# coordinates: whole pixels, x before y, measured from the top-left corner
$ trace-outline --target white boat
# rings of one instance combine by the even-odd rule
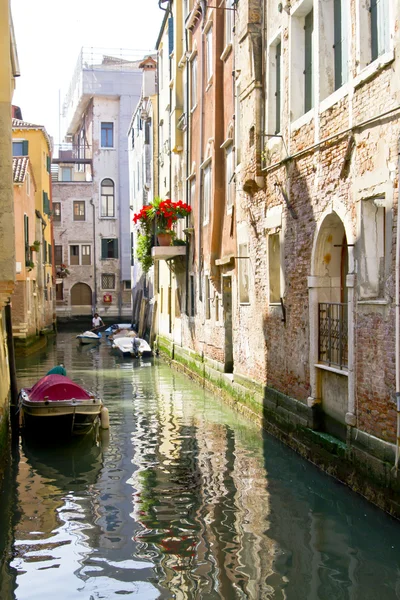
[[[151,348],[147,342],[144,339],[136,337],[118,337],[113,341],[112,348],[117,351],[124,356],[141,357],[148,357],[153,355]]]
[[[86,331],[82,334],[77,335],[76,337],[79,341],[80,344],[88,344],[97,342],[101,340],[102,336],[101,332],[96,333],[89,330],[87,331]]]
[[[104,332],[106,336],[108,336],[112,334],[117,330],[123,330],[121,329],[131,330],[133,326],[129,323],[121,323],[119,324],[114,324],[108,327]]]

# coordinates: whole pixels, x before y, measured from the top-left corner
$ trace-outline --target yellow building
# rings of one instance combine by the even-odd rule
[[[14,201],[15,226],[16,268],[16,282],[14,294],[12,300],[12,321],[13,337],[25,342],[34,341],[39,331],[39,313],[38,308],[36,255],[41,251],[41,247],[36,238],[35,226],[36,222],[35,203],[35,195],[36,185],[30,161],[28,156],[13,157]]]
[[[0,0],[0,460],[4,456],[8,438],[8,422],[10,391],[9,369],[6,339],[6,308],[14,288],[15,274],[14,202],[13,197],[12,152],[11,110],[13,93],[15,85],[15,79],[19,74],[19,68],[10,9],[9,0]]]
[[[32,291],[37,304],[37,327],[38,333],[44,333],[52,331],[55,323],[55,278],[53,250],[53,234],[51,212],[52,207],[51,198],[51,141],[44,127],[13,118],[12,123],[13,157],[28,157],[32,168],[36,184],[35,199],[35,229],[34,240],[40,243],[40,249],[33,256],[36,277],[33,283]]]

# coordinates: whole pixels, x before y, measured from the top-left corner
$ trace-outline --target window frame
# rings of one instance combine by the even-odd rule
[[[110,238],[102,237],[101,240],[101,260],[118,260],[119,256],[119,242],[118,238]],[[106,254],[104,251],[106,242],[107,244],[107,256],[104,255]],[[112,241],[112,252],[113,256],[108,255],[110,254],[111,243]]]
[[[69,244],[69,265],[72,266],[80,266],[80,245],[78,244]],[[78,253],[77,254],[73,254],[72,251],[73,248],[77,248],[78,249]],[[73,262],[72,259],[73,255],[75,258],[77,255],[77,262]]]
[[[115,206],[116,208],[115,195],[115,182],[110,177],[106,177],[101,180],[100,185],[100,218],[107,219],[112,219],[116,218],[116,213]],[[111,185],[104,185],[104,182],[111,182],[112,186],[113,194],[107,194],[103,193],[103,188],[111,188]],[[109,210],[109,199],[112,198],[112,215],[108,214]],[[107,200],[106,201],[106,211],[103,211],[103,199]],[[103,212],[108,213],[103,215]]]
[[[92,264],[92,251],[91,244],[81,244],[81,265],[84,266],[91,266]],[[84,261],[84,256],[89,256],[88,261]],[[89,249],[88,253],[87,249]]]
[[[61,222],[62,217],[62,213],[61,202],[56,201],[54,202],[53,200],[53,222]]]
[[[212,22],[205,31],[204,35],[206,36],[206,79],[207,85],[211,84],[213,77],[213,50],[214,52],[213,43],[213,27]]]
[[[116,275],[113,273],[102,273],[101,276],[101,289],[107,291],[112,291],[116,290]],[[109,277],[113,279],[113,287],[107,286],[106,288],[104,284],[104,279],[102,279],[106,277]]]
[[[73,201],[73,221],[76,222],[82,221],[86,221],[86,202],[82,200],[75,200],[77,201]],[[80,218],[82,215],[76,215],[75,208],[81,205],[83,205],[83,214],[83,218]],[[78,216],[79,218],[75,218]]]
[[[101,149],[115,149],[115,140],[114,121],[100,121],[100,145]],[[105,144],[103,144],[103,133],[105,133]],[[111,145],[108,139],[111,131]],[[112,127],[105,127],[110,126]]]
[[[203,181],[202,192],[203,196],[202,201],[202,222],[203,226],[208,225],[210,221],[211,204],[212,194],[212,161],[210,157],[202,168],[202,175]]]

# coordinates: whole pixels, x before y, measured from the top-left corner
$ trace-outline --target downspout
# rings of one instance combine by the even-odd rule
[[[206,14],[206,2],[201,2],[202,14],[202,21],[203,19],[201,35],[201,102],[200,125],[200,165],[202,165],[204,158],[204,103],[205,87],[204,83],[205,77],[205,64],[204,66],[205,52],[204,25]],[[198,209],[198,223],[199,227],[198,236],[198,284],[199,298],[201,298],[200,294],[202,289],[201,285],[202,271],[202,220],[203,198],[203,171],[200,171],[200,179]]]
[[[93,315],[96,311],[97,301],[97,279],[96,256],[96,234],[95,211],[95,206],[92,197],[89,202],[92,206],[93,212],[93,266],[94,288],[94,292],[92,302],[92,307]]]
[[[395,277],[396,282],[395,295],[396,314],[395,321],[395,348],[396,388],[397,418],[396,451],[395,469],[398,469],[399,456],[400,452],[400,370],[400,224],[399,211],[400,189],[400,182],[398,182],[397,215],[396,248]],[[400,139],[399,137],[398,146],[398,176],[400,172]]]
[[[189,197],[189,188],[190,184],[188,179],[191,168],[189,167],[190,149],[191,138],[190,134],[191,128],[191,112],[189,104],[190,100],[190,70],[188,60],[186,60],[186,74],[187,72],[186,81],[186,108],[187,112],[186,131],[186,203]],[[185,277],[185,305],[186,315],[189,316],[189,246],[190,238],[188,234],[186,234],[186,249],[185,264],[186,268]],[[188,49],[188,32],[185,26],[185,54],[187,57]],[[186,218],[186,227],[189,227],[189,215]],[[192,198],[190,202],[194,202]]]

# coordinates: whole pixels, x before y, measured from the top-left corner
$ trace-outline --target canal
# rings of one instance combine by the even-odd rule
[[[400,598],[400,524],[337,482],[323,474],[273,438],[261,434],[258,427],[158,359],[140,362],[114,357],[104,340],[98,347],[78,347],[73,333],[60,333],[55,344],[40,355],[18,362],[19,387],[32,384],[54,365],[63,362],[70,377],[102,397],[110,412],[110,431],[75,439],[71,443],[22,440],[6,477],[4,490],[0,498],[0,600],[89,600],[130,598],[143,599],[168,598],[209,600],[264,599],[388,600]]]

